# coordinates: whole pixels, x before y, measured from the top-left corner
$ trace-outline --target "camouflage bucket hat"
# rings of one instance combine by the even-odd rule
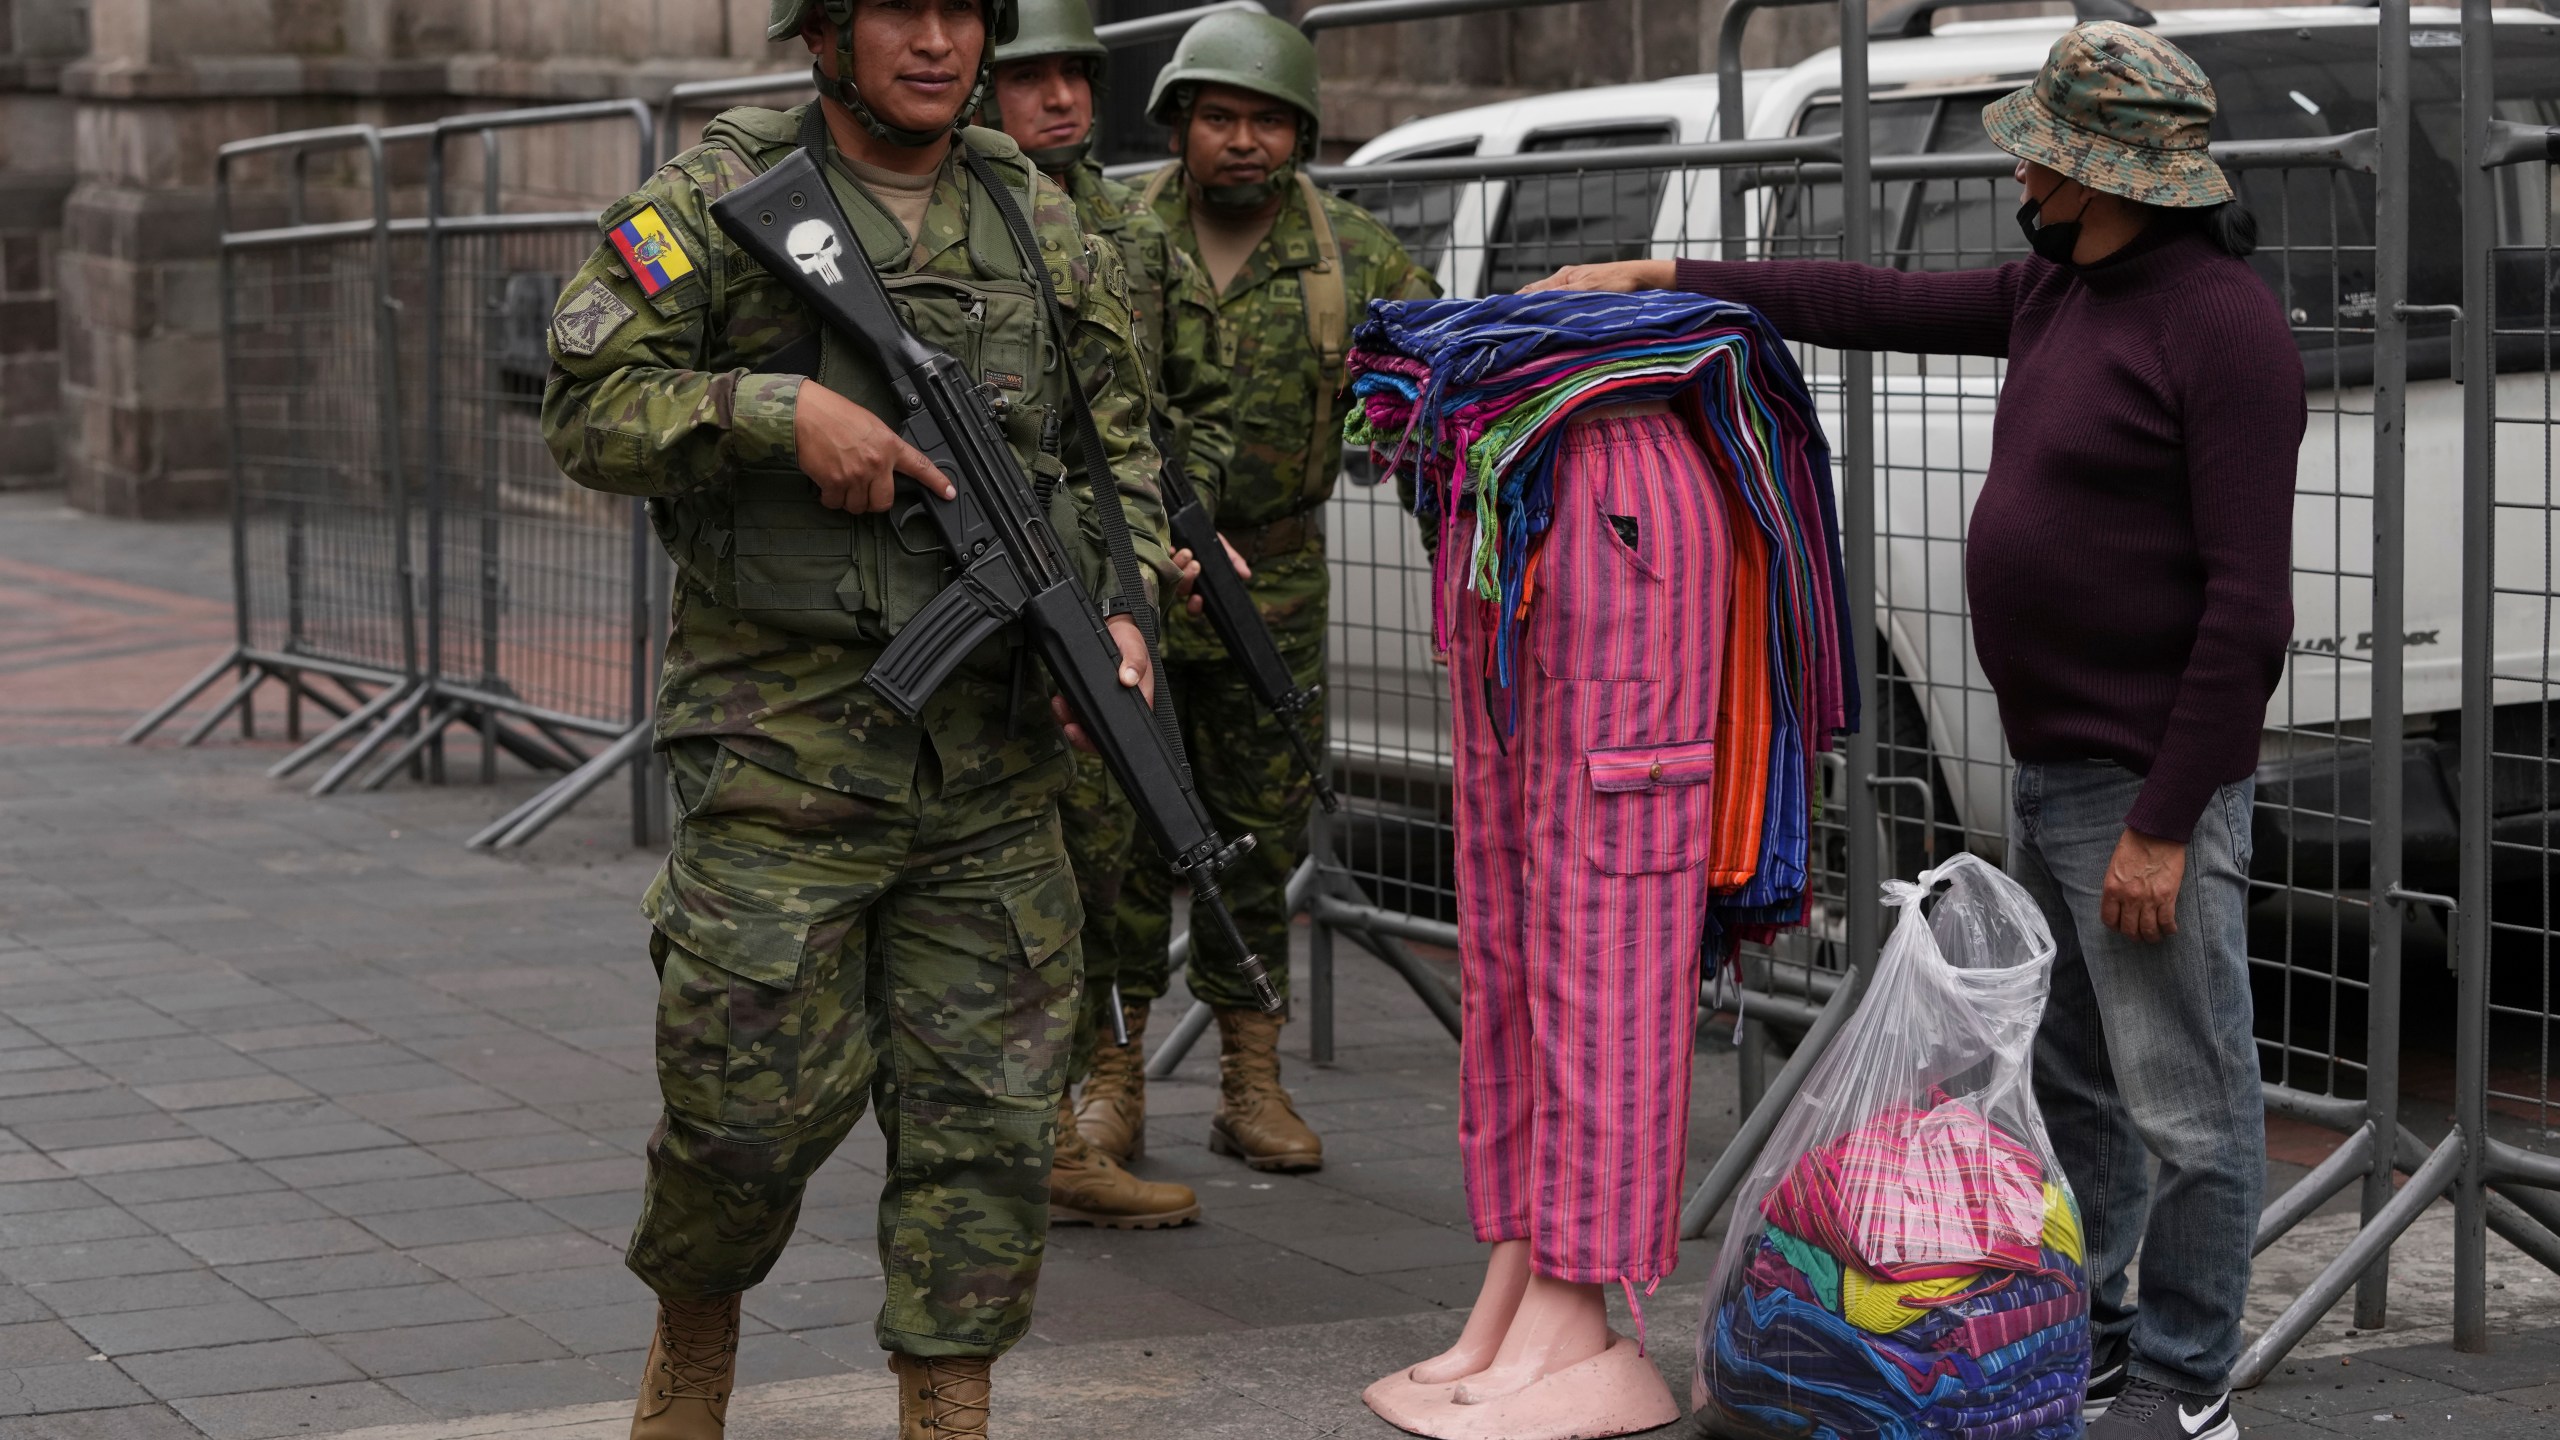
[[[2164,207],[2187,208],[2219,204],[2233,198],[2229,181],[2207,152],[2208,128],[2217,106],[2211,83],[2191,58],[2168,42],[2123,22],[2101,21],[2076,26],[2059,38],[2034,82],[1984,107],[1983,124],[1994,144],[2009,153],[2044,165],[2097,190]]]

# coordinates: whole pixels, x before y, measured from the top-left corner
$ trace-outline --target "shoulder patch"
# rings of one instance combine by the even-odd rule
[[[609,238],[645,295],[653,297],[695,270],[694,262],[655,204],[647,204],[621,222],[613,230]]]
[[[571,296],[554,317],[552,328],[554,340],[562,354],[583,358],[593,356],[620,327],[634,316],[635,311],[601,279],[595,279]]]

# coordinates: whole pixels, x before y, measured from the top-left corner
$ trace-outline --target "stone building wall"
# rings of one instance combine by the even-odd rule
[[[62,73],[76,182],[64,206],[56,269],[64,338],[59,393],[60,477],[73,504],[108,513],[149,516],[212,509],[224,502],[226,478],[220,397],[203,379],[219,371],[215,167],[217,148],[231,138],[355,121],[394,124],[465,110],[646,93],[682,79],[758,68],[771,62],[762,38],[764,0],[94,0],[88,52]],[[513,182],[592,203],[628,189],[635,175],[627,139],[618,158],[604,127],[591,127],[548,152],[516,145]],[[314,211],[343,210],[359,175],[343,161],[319,168]],[[416,152],[394,156],[393,175],[413,201],[423,162]],[[2,0],[24,13],[64,0]]]
[[[86,4],[23,0],[0,0],[0,490],[50,485],[58,482],[61,361],[55,256],[64,204],[73,184],[71,103],[60,93],[61,70],[88,50]]]

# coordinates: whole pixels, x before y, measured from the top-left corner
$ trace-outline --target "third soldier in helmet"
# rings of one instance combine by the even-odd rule
[[[1067,193],[1086,232],[1111,243],[1125,263],[1159,441],[1168,464],[1180,465],[1206,494],[1218,493],[1232,450],[1225,336],[1216,298],[1201,271],[1132,187],[1107,179],[1092,156],[1097,102],[1107,78],[1108,52],[1096,33],[1084,0],[1022,0],[1016,36],[997,48],[985,122],[1000,128]],[[1070,1080],[1082,1081],[1093,1065],[1097,1040],[1112,1038],[1110,1008],[1120,997],[1124,955],[1114,922],[1136,838],[1135,815],[1097,757],[1080,755],[1074,780],[1061,803],[1061,817],[1086,916],[1084,1001],[1078,1020]],[[1189,1186],[1140,1180],[1120,1165],[1131,1149],[1106,1137],[1107,1149],[1090,1145],[1071,1120],[1062,1120],[1051,1178],[1052,1221],[1118,1228],[1155,1228],[1186,1223],[1200,1212]],[[1148,1008],[1143,1000],[1124,1008],[1129,1043],[1108,1045],[1105,1061],[1118,1070],[1137,1055]],[[1147,971],[1161,986],[1161,965]]]
[[[1329,592],[1322,514],[1340,471],[1344,368],[1351,324],[1373,299],[1426,298],[1437,288],[1384,226],[1356,205],[1318,190],[1301,168],[1314,160],[1320,116],[1316,49],[1297,28],[1263,13],[1223,12],[1194,24],[1153,86],[1148,114],[1172,130],[1175,160],[1147,180],[1142,197],[1216,293],[1234,387],[1234,455],[1210,497],[1218,528],[1248,575],[1248,588],[1301,688],[1322,682]],[[1301,859],[1314,793],[1277,720],[1256,699],[1206,623],[1178,614],[1166,625],[1166,661],[1199,787],[1222,833],[1254,833],[1259,846],[1227,876],[1226,895],[1249,947],[1274,957],[1290,953],[1286,882]],[[1209,1144],[1259,1170],[1302,1171],[1322,1166],[1322,1144],[1281,1087],[1277,1017],[1265,1015],[1231,973],[1232,959],[1205,937],[1193,947],[1188,979],[1193,995],[1214,1007],[1220,1035],[1221,1096]],[[1150,1001],[1165,992],[1171,882],[1162,864],[1140,863],[1130,871],[1109,941],[1123,956],[1119,987],[1132,1015],[1130,1046],[1104,1046],[1076,1109],[1078,1125],[1097,1148],[1126,1156],[1144,1145],[1143,1069],[1135,1041]],[[1325,706],[1316,703],[1295,718],[1315,754],[1325,753]]]

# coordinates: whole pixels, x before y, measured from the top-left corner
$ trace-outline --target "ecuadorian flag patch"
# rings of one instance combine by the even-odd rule
[[[684,249],[655,206],[649,204],[626,219],[611,232],[611,240],[645,295],[653,297],[694,271],[694,266]]]

